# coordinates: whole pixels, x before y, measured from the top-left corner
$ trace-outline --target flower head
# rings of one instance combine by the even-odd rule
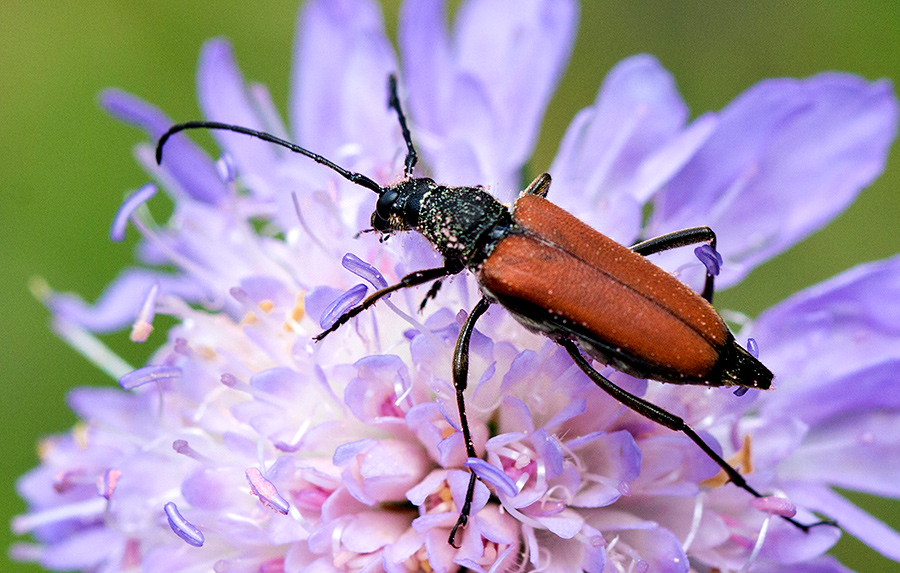
[[[463,566],[478,571],[775,571],[802,562],[808,571],[846,571],[825,553],[841,533],[828,525],[803,532],[779,517],[813,523],[817,511],[891,558],[900,560],[900,536],[829,489],[838,486],[898,498],[898,392],[900,296],[889,296],[900,282],[899,259],[859,267],[772,308],[739,334],[758,341],[763,361],[775,372],[777,390],[737,396],[725,389],[663,385],[603,369],[616,384],[685,419],[769,497],[758,499],[720,479],[717,466],[687,438],[624,408],[595,387],[560,346],[527,331],[495,305],[472,335],[467,403],[478,459],[467,458],[451,375],[451,359],[460,326],[480,294],[471,275],[452,278],[418,314],[424,290],[400,290],[316,344],[311,338],[366,295],[415,269],[440,266],[435,250],[418,234],[382,241],[367,233],[373,195],[303,157],[239,134],[214,132],[224,154],[214,161],[182,134],[171,138],[162,167],[154,164],[152,143],[173,123],[162,112],[130,95],[109,90],[102,98],[108,112],[147,131],[151,142],[137,146],[137,158],[175,204],[169,224],[157,226],[147,214],[156,187],[143,187],[123,203],[110,235],[119,240],[128,221],[142,234],[139,267],[125,271],[93,306],[67,294],[48,296],[58,330],[116,377],[123,389],[75,388],[69,401],[82,421],[71,433],[50,438],[41,446],[42,464],[18,482],[31,510],[13,521],[15,531],[33,533],[37,543],[15,547],[15,555],[52,569],[272,571],[451,571]],[[717,229],[720,255],[674,251],[653,259],[691,284],[721,261],[720,286],[732,286],[756,266],[830,221],[880,172],[897,127],[897,103],[889,84],[837,73],[759,83],[722,110],[691,120],[671,76],[650,56],[634,56],[612,69],[594,104],[575,116],[552,166],[551,200],[623,244],[701,223]],[[399,62],[384,34],[379,13],[368,0],[310,1],[301,12],[294,64],[290,128],[282,122],[263,87],[245,85],[226,41],[213,39],[200,54],[199,92],[206,119],[260,129],[293,140],[385,186],[403,173],[404,143],[394,113],[383,104],[386,77],[399,70],[423,172],[446,184],[485,184],[503,201],[514,197],[543,113],[572,45],[577,9],[571,0],[531,0],[507,11],[498,0],[468,0],[449,30],[441,2],[407,2],[402,9]],[[133,327],[132,340],[145,341],[157,313],[177,318],[166,343],[143,368],[134,369],[104,352],[91,333]],[[470,470],[477,475],[469,520],[455,547],[446,542],[466,496]]]

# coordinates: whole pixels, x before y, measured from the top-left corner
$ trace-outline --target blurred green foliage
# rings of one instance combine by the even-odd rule
[[[258,3],[229,0],[215,2],[82,0],[78,2],[4,0],[0,13],[0,261],[2,276],[0,362],[7,396],[0,403],[3,438],[1,546],[7,548],[13,539],[4,524],[25,506],[14,493],[14,479],[36,464],[35,443],[41,436],[65,430],[76,420],[65,404],[66,390],[77,385],[109,385],[113,382],[51,334],[46,310],[28,293],[29,277],[42,276],[56,289],[80,293],[91,300],[132,258],[133,235],[125,246],[107,241],[108,225],[124,193],[147,180],[130,155],[141,134],[108,118],[95,104],[98,91],[111,85],[124,88],[158,105],[179,121],[199,117],[194,88],[195,60],[203,40],[220,35],[230,38],[246,78],[267,84],[284,111],[297,7],[285,2]],[[607,70],[622,57],[638,52],[654,53],[673,74],[694,114],[720,108],[753,83],[772,76],[807,76],[823,70],[847,70],[869,78],[900,78],[900,2],[844,0],[794,3],[766,0],[749,3],[663,0],[604,3],[584,0],[575,55],[550,106],[531,169],[542,170],[550,164],[560,137],[575,111],[591,103]],[[900,169],[896,148],[884,176],[833,224],[784,255],[758,269],[741,286],[720,295],[718,304],[754,315],[788,295],[863,261],[887,257],[900,251],[897,229],[900,216]],[[898,567],[845,535],[834,553],[856,571],[895,571]],[[896,527],[900,525],[900,502],[851,497]],[[104,339],[136,366],[149,354],[148,348],[130,345],[123,334]],[[397,0],[384,1],[389,34],[396,34]],[[37,570],[30,566],[6,564],[2,570]],[[159,334],[145,346],[152,348],[163,341]]]

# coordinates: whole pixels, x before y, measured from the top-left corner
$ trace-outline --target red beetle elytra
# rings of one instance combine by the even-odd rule
[[[396,284],[377,291],[339,317],[333,325],[314,338],[320,340],[391,292],[437,280],[424,299],[434,296],[442,278],[468,270],[475,274],[483,295],[464,322],[455,347],[452,371],[462,429],[469,458],[477,457],[467,422],[463,392],[467,385],[470,339],[477,321],[494,302],[508,310],[525,328],[542,333],[563,346],[578,366],[603,390],[632,410],[675,431],[684,433],[721,467],[731,482],[758,498],[763,496],[681,419],[621,389],[593,368],[581,352],[631,375],[671,383],[768,389],[774,375],[759,361],[739,345],[711,303],[714,276],[708,272],[703,294],[698,294],[664,270],[647,261],[645,255],[705,241],[715,252],[715,234],[707,227],[686,229],[626,247],[599,233],[545,198],[552,180],[544,173],[528,186],[510,210],[479,187],[447,187],[427,178],[411,177],[417,157],[398,97],[395,76],[389,77],[389,106],[396,111],[407,149],[403,181],[383,187],[363,174],[351,172],[308,150],[267,133],[224,123],[199,121],[174,125],[158,140],[156,161],[161,162],[164,143],[175,133],[189,129],[217,129],[242,133],[286,147],[334,170],[343,177],[379,195],[371,220],[373,230],[383,234],[412,230],[426,237],[444,258],[444,266],[409,273]],[[467,523],[476,478],[472,473],[464,504],[448,541],[453,544],[458,529]],[[806,526],[791,518],[784,518],[804,531],[829,520]]]

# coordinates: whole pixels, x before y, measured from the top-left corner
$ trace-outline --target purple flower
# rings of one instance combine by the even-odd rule
[[[124,271],[93,306],[72,295],[48,294],[56,329],[126,387],[74,389],[69,402],[81,420],[74,430],[41,443],[41,464],[17,483],[30,510],[13,521],[13,529],[36,540],[14,546],[13,556],[57,570],[378,571],[629,571],[848,571],[826,554],[842,531],[825,525],[804,533],[779,517],[813,523],[817,511],[883,554],[900,562],[900,535],[836,494],[832,486],[900,498],[900,258],[864,265],[787,300],[744,326],[738,337],[758,341],[762,360],[776,373],[774,391],[735,396],[730,390],[647,383],[604,368],[612,381],[687,420],[769,498],[757,499],[720,478],[717,466],[688,439],[625,409],[593,385],[559,346],[522,328],[501,309],[493,306],[472,337],[468,409],[478,459],[466,459],[451,379],[451,356],[460,325],[480,294],[472,277],[457,276],[418,314],[423,288],[399,291],[315,345],[311,337],[364,294],[359,276],[376,287],[439,260],[423,237],[356,237],[373,212],[373,196],[303,157],[238,134],[213,132],[224,154],[212,159],[182,134],[171,139],[161,168],[152,159],[154,140],[173,122],[159,110],[127,93],[105,92],[105,109],[149,134],[136,156],[175,205],[170,223],[159,227],[140,206],[154,191],[146,186],[125,201],[110,235],[118,240],[129,221],[142,236],[137,267]],[[833,219],[881,170],[897,128],[898,105],[890,85],[838,73],[761,82],[724,109],[690,121],[672,78],[650,55],[625,59],[611,71],[594,104],[574,117],[552,166],[551,200],[623,243],[706,223],[718,231],[721,260],[702,250],[703,263],[687,248],[652,258],[693,285],[710,265],[721,266],[719,286],[727,286]],[[484,184],[505,201],[514,198],[542,116],[572,45],[577,9],[572,0],[531,0],[510,11],[500,0],[467,0],[449,30],[442,2],[405,2],[401,13],[399,62],[385,36],[379,12],[369,0],[311,1],[302,10],[294,61],[289,127],[282,122],[264,87],[245,84],[225,40],[212,40],[203,49],[198,77],[201,106],[207,119],[260,129],[289,138],[385,185],[401,175],[405,149],[395,115],[383,104],[386,77],[398,70],[423,173],[450,184]],[[142,369],[125,364],[93,336],[134,325],[133,341],[143,342],[159,313],[176,318],[166,343]],[[477,476],[471,518],[453,547],[446,542],[465,496],[470,468]]]

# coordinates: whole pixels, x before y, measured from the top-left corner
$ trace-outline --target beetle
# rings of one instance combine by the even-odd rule
[[[391,74],[388,83],[388,107],[395,110],[407,150],[402,180],[384,187],[363,174],[352,172],[309,150],[265,132],[220,122],[194,121],[173,125],[157,142],[156,159],[161,165],[163,146],[172,135],[191,128],[235,131],[282,146],[336,171],[340,176],[378,195],[369,230],[385,235],[405,231],[416,231],[430,241],[443,258],[443,266],[409,273],[397,283],[375,291],[314,338],[319,341],[393,291],[433,282],[421,306],[435,296],[443,278],[468,270],[476,276],[482,295],[461,326],[453,354],[452,375],[467,457],[477,458],[466,416],[464,393],[467,386],[470,341],[477,321],[493,303],[500,305],[528,330],[543,334],[561,345],[580,369],[601,389],[633,411],[675,431],[683,433],[720,467],[731,482],[757,498],[765,497],[696,433],[684,420],[617,386],[592,366],[584,354],[630,375],[668,383],[698,385],[769,389],[774,374],[739,344],[711,303],[714,289],[714,271],[708,269],[702,294],[694,291],[671,274],[645,259],[647,255],[692,244],[706,243],[715,257],[716,237],[710,227],[697,227],[674,232],[626,247],[605,236],[546,199],[551,182],[550,174],[541,174],[521,193],[511,210],[480,187],[456,187],[441,185],[429,178],[412,176],[418,158],[397,92],[397,79]],[[476,476],[471,472],[466,497],[449,539],[450,545],[469,518]],[[806,533],[816,525],[836,523],[827,519],[808,525],[783,517]]]

